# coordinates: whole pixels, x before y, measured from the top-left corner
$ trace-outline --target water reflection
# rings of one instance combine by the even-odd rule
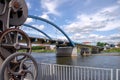
[[[72,57],[56,57],[55,53],[41,53],[43,54],[37,53],[33,53],[32,55],[34,56],[37,61],[37,62],[48,63],[60,64],[69,65],[84,66],[93,67],[108,68],[120,68],[120,56],[90,56],[82,57],[84,56]]]

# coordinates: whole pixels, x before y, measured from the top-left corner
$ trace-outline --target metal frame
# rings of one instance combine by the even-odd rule
[[[45,35],[45,36],[51,40],[53,39],[41,30],[33,26],[27,24],[23,24],[23,26],[29,27],[40,32]]]
[[[0,80],[22,80],[26,77],[28,73],[31,74],[32,80],[36,80],[38,72],[37,62],[35,60],[29,53],[31,53],[31,44],[30,39],[26,33],[24,33],[20,28],[19,30],[19,26],[23,25],[26,20],[28,16],[28,9],[25,0],[1,0],[6,2],[2,4],[0,0],[0,7],[2,11],[0,11],[0,20],[1,24],[0,27],[2,27],[2,29],[0,31]],[[28,65],[25,65],[27,60],[27,62],[31,61],[34,67],[35,73],[32,73],[29,69]],[[19,40],[19,36],[22,36],[24,39],[25,43],[23,45]],[[23,52],[22,53],[18,50],[23,50]]]
[[[37,80],[116,80],[114,79],[113,78],[113,69],[104,68],[88,67],[84,66],[80,66],[64,65],[54,64],[42,63],[38,63],[38,71],[39,71]],[[34,70],[33,71],[32,69],[30,70],[34,72]],[[28,78],[27,78],[28,80],[30,79]]]
[[[116,80],[120,80],[120,69],[117,69],[116,72]]]
[[[46,19],[39,17],[31,15],[28,15],[29,18],[31,18],[43,21],[52,25],[57,29],[63,33],[64,35],[68,40],[70,42],[70,46],[75,47],[75,45],[73,41],[68,37],[66,33],[55,24]]]

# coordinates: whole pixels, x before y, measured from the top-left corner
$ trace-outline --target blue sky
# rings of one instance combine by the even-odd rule
[[[29,14],[32,15],[38,16],[49,20],[49,21],[53,22],[61,28],[73,41],[78,42],[99,42],[97,41],[106,42],[119,42],[120,38],[120,0],[26,0],[28,7]],[[61,39],[65,39],[65,37],[59,32],[53,28],[48,24],[28,18],[26,22],[28,24],[30,24],[42,30],[51,36],[51,37]],[[24,29],[28,34],[35,35],[39,34],[44,37],[43,35],[33,30],[29,29],[27,29],[23,27]]]

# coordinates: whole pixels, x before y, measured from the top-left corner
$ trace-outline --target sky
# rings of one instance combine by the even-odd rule
[[[104,42],[115,43],[120,42],[119,39],[120,41],[120,0],[25,0],[27,4],[28,8],[28,14],[44,18],[54,23],[60,27],[70,38],[72,41],[81,43],[84,42],[90,42],[94,43],[99,42]],[[55,38],[61,39],[65,40],[66,39],[62,33],[61,33],[50,25],[41,21],[30,19],[32,18],[28,18],[25,23],[36,27],[48,34],[50,37]],[[22,27],[23,30],[30,35],[38,35],[45,38],[45,36],[34,30],[26,28],[27,27]]]

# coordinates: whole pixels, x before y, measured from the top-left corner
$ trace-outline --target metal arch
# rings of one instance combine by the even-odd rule
[[[28,15],[29,18],[37,19],[43,21],[52,25],[64,34],[64,35],[68,40],[70,42],[70,46],[75,47],[75,45],[73,41],[68,37],[66,33],[55,24],[51,22],[46,19],[39,17],[31,15]]]
[[[23,26],[29,27],[36,30],[40,32],[50,39],[51,40],[53,39],[45,33],[39,29],[38,29],[33,26],[27,24],[23,24]]]

